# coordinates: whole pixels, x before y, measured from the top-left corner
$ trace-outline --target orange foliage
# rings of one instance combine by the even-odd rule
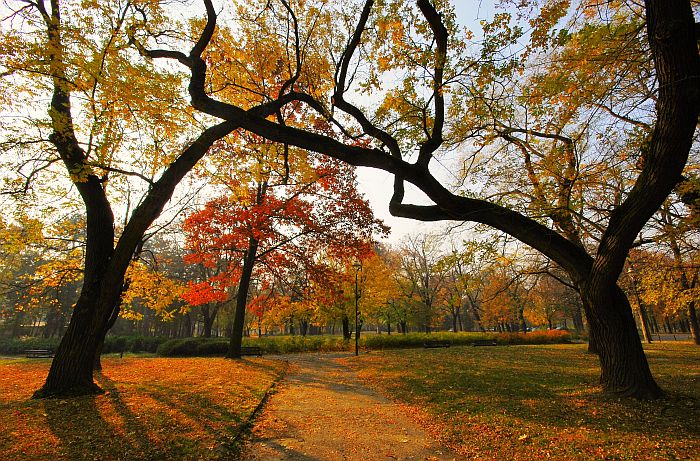
[[[232,459],[235,448],[235,437],[269,388],[282,372],[281,365],[268,360],[256,359],[236,362],[224,359],[108,358],[103,360],[104,372],[95,377],[106,394],[62,400],[29,400],[33,391],[43,384],[49,365],[48,361],[27,362],[23,360],[0,362],[0,434],[0,452],[6,460],[66,459]]]

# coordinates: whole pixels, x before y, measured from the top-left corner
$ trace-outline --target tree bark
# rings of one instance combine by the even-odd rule
[[[348,316],[344,314],[342,320],[342,326],[343,336],[344,340],[350,340],[351,338],[350,323]]]
[[[245,316],[247,304],[247,299],[254,266],[257,257],[258,241],[254,238],[250,238],[248,249],[245,256],[237,294],[232,331],[227,357],[237,359],[241,358],[241,351],[243,332],[245,325]]]
[[[99,337],[95,353],[94,362],[93,366],[94,370],[102,370],[101,361],[101,357],[105,339],[108,332],[114,325],[118,319],[120,310],[121,302],[121,296],[128,287],[124,286],[122,291],[119,302],[116,303],[111,314],[109,318],[103,334]]]
[[[34,393],[34,398],[94,394],[102,391],[93,381],[93,368],[96,350],[101,330],[95,315],[94,300],[81,296],[75,307],[71,321],[58,347],[50,368],[49,374],[43,387]]]
[[[691,334],[693,340],[696,345],[700,345],[700,329],[699,325],[695,306],[695,302],[690,302],[688,305],[688,320]]]
[[[582,333],[585,329],[583,318],[582,306],[578,302],[572,316],[575,329],[576,329],[577,333]]]
[[[606,392],[643,399],[656,399],[663,393],[653,378],[643,351],[630,305],[624,292],[615,285],[607,290],[597,286],[585,286],[581,293],[590,309],[588,316],[594,346],[597,350],[600,361],[601,371],[600,382]]]
[[[207,305],[202,307],[203,325],[203,337],[210,338],[212,335],[213,325],[215,320],[218,313],[219,307],[218,305],[213,306]]]

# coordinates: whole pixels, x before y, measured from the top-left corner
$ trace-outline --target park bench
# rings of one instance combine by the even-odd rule
[[[24,350],[26,358],[53,358],[54,354],[51,350],[43,349],[32,349],[28,350]]]
[[[442,347],[447,348],[451,345],[450,341],[444,340],[433,340],[431,341],[427,341],[423,343],[423,347],[426,348],[440,348]]]
[[[471,345],[475,347],[480,346],[497,346],[497,341],[493,339],[489,339],[487,340],[475,340]]]
[[[241,356],[259,356],[261,357],[263,355],[261,347],[257,346],[245,346],[241,347]]]

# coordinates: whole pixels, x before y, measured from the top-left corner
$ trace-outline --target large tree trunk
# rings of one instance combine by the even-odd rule
[[[243,267],[238,289],[231,336],[227,358],[241,358],[241,350],[247,302],[247,299],[254,266],[257,255],[258,241],[250,237],[248,250],[245,255]]]
[[[119,316],[121,303],[121,295],[119,302],[115,304],[111,314],[103,333],[98,339],[94,360],[93,369],[96,370],[102,370],[101,361],[101,357],[105,339],[106,335],[116,322]],[[129,287],[124,286],[122,290],[122,294]]]
[[[577,305],[572,316],[573,321],[575,329],[576,329],[577,333],[581,333],[584,331],[585,327],[584,328],[582,309],[581,305],[577,303]]]
[[[587,313],[592,339],[600,360],[601,372],[600,383],[605,391],[621,395],[644,399],[653,399],[661,396],[662,392],[652,376],[638,334],[631,307],[623,291],[615,285],[607,290],[596,286],[585,286],[581,293],[590,309]]]
[[[93,368],[96,350],[103,327],[98,318],[94,300],[81,296],[75,307],[71,321],[58,347],[50,368],[49,374],[43,387],[34,393],[34,398],[91,394],[100,393],[100,388],[93,382]]]

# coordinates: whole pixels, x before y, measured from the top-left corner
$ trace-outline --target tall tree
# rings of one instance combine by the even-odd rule
[[[2,30],[3,42],[13,44],[2,48],[3,87],[17,96],[16,102],[35,108],[36,95],[47,95],[50,102],[46,117],[37,121],[38,110],[31,110],[25,132],[16,125],[4,132],[3,145],[5,153],[29,154],[30,160],[22,162],[16,169],[23,178],[11,183],[14,192],[23,193],[40,172],[49,171],[62,175],[78,193],[83,203],[86,220],[86,241],[82,288],[67,329],[57,350],[44,386],[34,396],[43,397],[100,392],[93,380],[93,363],[122,294],[125,272],[146,231],[162,211],[177,185],[216,141],[239,127],[236,122],[224,121],[200,131],[181,147],[182,138],[193,135],[190,117],[179,102],[177,87],[180,80],[145,61],[136,59],[128,46],[145,25],[141,19],[146,15],[160,18],[149,23],[150,30],[163,28],[166,17],[159,5],[153,3],[101,2],[89,10],[68,1],[52,0],[49,4],[41,0],[18,3],[4,21],[5,25],[11,22],[16,28]],[[118,236],[116,232],[111,186],[130,179],[143,180],[142,194]],[[183,65],[195,68],[199,63],[207,41],[198,41],[180,61]],[[274,114],[280,104],[269,102],[251,110],[263,116]]]
[[[436,305],[440,298],[440,294],[444,284],[447,270],[440,262],[442,256],[439,237],[435,234],[417,235],[407,237],[402,247],[401,270],[410,288],[410,292],[420,302],[420,307],[415,314],[423,329],[426,333],[430,333],[436,316]]]
[[[189,91],[194,109],[239,124],[245,129],[272,140],[327,154],[352,164],[383,169],[396,177],[390,208],[394,215],[429,221],[462,220],[486,224],[507,233],[547,255],[568,272],[581,294],[601,364],[601,382],[605,390],[641,398],[657,398],[661,392],[651,374],[636,331],[628,300],[616,283],[628,251],[640,230],[678,182],[687,158],[700,109],[697,79],[700,73],[694,17],[689,2],[681,0],[666,2],[648,0],[644,7],[649,52],[658,82],[653,130],[640,149],[644,160],[633,186],[613,208],[607,223],[601,224],[600,243],[590,251],[546,223],[485,199],[453,193],[431,173],[429,166],[440,148],[457,142],[447,130],[446,118],[460,110],[459,98],[448,98],[452,86],[475,64],[464,57],[469,37],[458,37],[453,13],[444,2],[416,1],[416,8],[392,2],[378,3],[368,0],[361,5],[357,21],[347,37],[338,57],[331,98],[319,100],[293,84],[283,89],[288,98],[304,102],[337,125],[343,126],[342,136],[360,137],[364,144],[335,139],[310,127],[304,130],[280,124],[240,108],[232,102],[217,98],[206,88],[207,63],[200,59],[191,69]],[[394,91],[388,91],[378,114],[368,115],[348,99],[349,90],[353,83],[363,83],[359,89],[371,92],[382,84],[381,73],[401,71],[406,75]],[[406,182],[418,187],[435,205],[415,205],[403,203]],[[281,7],[262,10],[263,15],[275,13],[282,24],[295,23],[294,4],[280,0]],[[198,42],[206,46],[213,38],[216,12],[210,0],[205,0],[208,22]],[[302,46],[298,40],[289,40],[285,46],[298,51]],[[371,73],[360,72],[370,57]],[[412,146],[417,146],[417,156],[410,162]],[[358,82],[360,75],[370,75],[370,81]],[[337,109],[344,117],[333,115]],[[154,51],[153,56],[167,53]]]
[[[354,170],[348,165],[317,155],[307,155],[303,166],[298,154],[291,169],[275,169],[275,164],[248,153],[247,161],[252,161],[252,170],[259,172],[251,182],[239,184],[236,191],[207,203],[205,208],[189,216],[185,222],[187,245],[194,253],[187,259],[210,266],[216,265],[223,255],[233,253],[223,271],[195,288],[224,300],[228,286],[235,286],[236,299],[229,357],[239,358],[249,291],[255,278],[262,281],[265,273],[268,279],[286,279],[291,289],[291,300],[297,302],[307,300],[304,292],[317,270],[319,253],[331,258],[337,256],[360,256],[368,252],[373,234],[388,231],[374,216],[368,204],[357,191]],[[241,153],[241,164],[246,161],[246,155]],[[259,149],[258,154],[267,150]]]

